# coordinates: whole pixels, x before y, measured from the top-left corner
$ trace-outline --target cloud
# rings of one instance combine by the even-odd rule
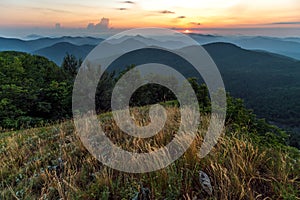
[[[131,1],[123,1],[120,3],[131,4],[135,4],[135,2]]]
[[[185,16],[179,16],[176,18],[181,19],[183,19],[187,17]]]
[[[269,25],[291,25],[300,24],[300,21],[292,22],[288,22],[290,21],[286,22],[275,22],[267,24]]]
[[[87,27],[88,30],[105,30],[109,29],[109,19],[107,18],[102,18],[100,22],[99,23],[95,25],[94,23],[89,23]]]
[[[74,13],[68,10],[54,9],[50,8],[36,7],[27,7],[30,9],[41,11],[46,12],[61,13]]]
[[[190,22],[191,25],[195,25],[198,26],[203,25],[201,23],[197,22]]]
[[[122,11],[129,10],[128,5],[124,5],[124,8],[123,6],[116,9]],[[135,2],[131,1],[119,1],[119,3],[128,4],[135,4]]]
[[[164,11],[160,11],[159,13],[166,14],[175,14],[175,12],[167,10],[162,10]]]

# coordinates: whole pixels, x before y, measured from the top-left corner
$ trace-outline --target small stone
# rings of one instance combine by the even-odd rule
[[[205,191],[210,195],[212,195],[212,187],[211,182],[208,175],[205,172],[201,171],[199,173],[199,180],[201,185],[204,190]]]

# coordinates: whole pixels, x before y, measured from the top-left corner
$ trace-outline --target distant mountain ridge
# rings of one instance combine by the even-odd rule
[[[193,33],[188,35],[191,37],[201,45],[218,42],[226,42],[234,44],[245,49],[254,50],[266,51],[286,56],[300,60],[300,38],[293,37],[283,38],[279,38],[260,36],[228,36],[206,35]],[[70,45],[64,45],[71,49],[66,49],[71,55],[74,47],[75,51],[73,52],[78,54],[78,46],[87,45],[96,45],[105,40],[101,38],[87,37],[73,37],[67,36],[55,38],[43,37],[36,35],[30,35],[28,39],[33,38],[37,38],[30,40],[24,40],[12,38],[6,38],[0,37],[0,51],[20,51],[30,53],[42,53],[41,55],[51,58],[55,57],[55,61],[59,66],[63,60],[58,59],[59,56],[48,55],[44,53],[47,47],[49,52],[51,52],[50,48],[54,47],[57,48],[56,43],[69,43],[74,45],[73,49]],[[180,39],[180,37],[173,41],[166,38],[162,41],[158,41],[154,39],[143,37],[139,35],[133,37],[136,43],[140,42],[144,44],[163,44],[171,48],[181,48],[186,45]],[[125,36],[118,39],[111,39],[109,43],[114,44],[118,42],[124,42],[131,38]],[[79,54],[80,57],[84,57],[87,55],[83,54]]]
[[[191,37],[202,45],[210,43],[219,42],[226,42],[234,44],[239,46],[245,49],[254,50],[262,50],[287,56],[296,59],[300,60],[300,38],[280,38],[261,36],[217,36],[211,35],[193,34],[189,34]]]
[[[259,117],[265,118],[277,124],[284,124],[292,127],[300,125],[300,108],[298,105],[300,101],[300,61],[280,55],[268,52],[247,50],[230,43],[219,43],[208,44],[203,46],[213,59],[219,69],[225,84],[226,90],[235,97],[243,98],[248,108],[252,108]],[[127,66],[132,64],[139,65],[147,63],[159,63],[171,66],[187,77],[195,77],[201,78],[192,66],[188,62],[173,54],[162,50],[147,48],[148,49],[137,50],[124,54],[116,60],[109,66],[108,70],[120,72]]]
[[[66,55],[66,54],[70,54],[74,55],[77,59],[84,59],[88,54],[95,46],[96,45],[76,45],[66,42],[62,42],[51,45],[53,46],[43,48],[36,51],[32,52],[33,54],[43,56],[53,61],[59,66],[61,65],[63,60]]]
[[[63,36],[65,37],[53,38],[42,38],[31,40],[24,40],[12,38],[6,38],[0,37],[0,51],[20,51],[28,53],[31,53],[39,50],[44,48],[52,46],[58,43],[65,42],[75,45],[96,45],[103,41],[105,39],[100,38],[86,37],[75,37]]]

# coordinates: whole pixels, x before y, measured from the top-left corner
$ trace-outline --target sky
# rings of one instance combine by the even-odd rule
[[[130,28],[149,27],[158,27],[171,28],[183,31],[200,32],[208,32],[221,33],[227,30],[237,34],[244,32],[255,33],[264,32],[267,34],[276,34],[276,32],[285,35],[300,35],[300,0],[194,0],[132,0],[128,1],[116,0],[1,0],[0,5],[0,35],[19,34],[37,34],[56,33],[64,34],[70,32],[82,34],[111,32]]]

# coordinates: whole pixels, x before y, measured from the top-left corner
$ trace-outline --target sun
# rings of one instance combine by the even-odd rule
[[[186,33],[191,33],[191,31],[187,29],[182,32]]]

